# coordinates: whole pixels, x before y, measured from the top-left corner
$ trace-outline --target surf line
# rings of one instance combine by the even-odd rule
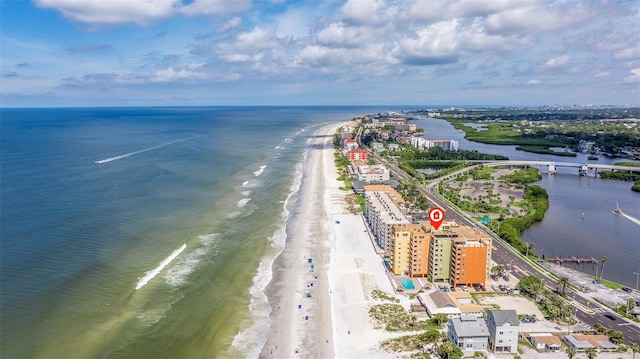
[[[125,158],[142,153],[150,151],[166,146],[173,144],[190,140],[196,138],[204,136],[199,134],[198,136],[194,136],[184,139],[177,140],[155,146],[148,148],[132,152],[116,156],[100,160],[95,161],[95,164],[101,164],[110,162]]]
[[[140,279],[136,285],[135,289],[137,290],[143,287],[152,279],[163,269],[181,253],[187,247],[185,242],[181,247],[175,250],[157,266],[157,267],[150,271],[147,271],[144,276]]]

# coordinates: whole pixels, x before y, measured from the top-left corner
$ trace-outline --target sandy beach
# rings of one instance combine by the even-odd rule
[[[272,307],[269,336],[259,357],[264,358],[392,358],[392,354],[376,349],[379,342],[394,335],[373,328],[368,315],[371,291],[377,288],[389,293],[393,290],[366,230],[366,226],[360,214],[351,214],[346,210],[345,197],[349,192],[340,189],[344,184],[338,180],[333,155],[332,136],[339,124],[334,124],[323,128],[310,139],[311,150],[304,165],[303,178],[296,205],[295,213],[287,229],[287,242],[284,250],[274,263],[273,278],[266,292]]]

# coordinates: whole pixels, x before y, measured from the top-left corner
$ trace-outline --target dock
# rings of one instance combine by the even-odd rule
[[[586,258],[572,257],[568,257],[564,258],[560,257],[555,257],[551,258],[546,258],[546,260],[550,262],[554,262],[562,264],[563,262],[576,263],[592,263],[597,264],[598,262],[597,258],[591,257]]]

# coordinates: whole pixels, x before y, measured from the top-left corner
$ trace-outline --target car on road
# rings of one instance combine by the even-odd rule
[[[631,293],[632,291],[632,289],[628,287],[625,287],[621,288],[622,290],[628,293]]]
[[[606,317],[611,320],[615,320],[617,319],[616,316],[612,315],[614,314],[607,313],[606,315],[605,313],[605,317]]]

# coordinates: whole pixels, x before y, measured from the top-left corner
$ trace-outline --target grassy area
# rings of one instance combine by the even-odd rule
[[[525,145],[516,147],[516,150],[521,150],[527,152],[541,154],[547,154],[559,156],[574,157],[578,156],[574,152],[554,151],[549,148],[549,146],[533,146]]]
[[[564,147],[567,143],[556,140],[545,140],[544,138],[532,136],[526,136],[519,132],[513,130],[512,123],[506,122],[505,123],[493,122],[487,124],[487,129],[483,131],[478,131],[471,127],[464,125],[470,121],[447,119],[456,129],[461,130],[465,132],[465,138],[469,140],[484,143],[500,145],[540,146],[545,147]]]
[[[615,165],[618,166],[637,167],[640,167],[640,163],[636,162],[617,162],[613,164]]]

